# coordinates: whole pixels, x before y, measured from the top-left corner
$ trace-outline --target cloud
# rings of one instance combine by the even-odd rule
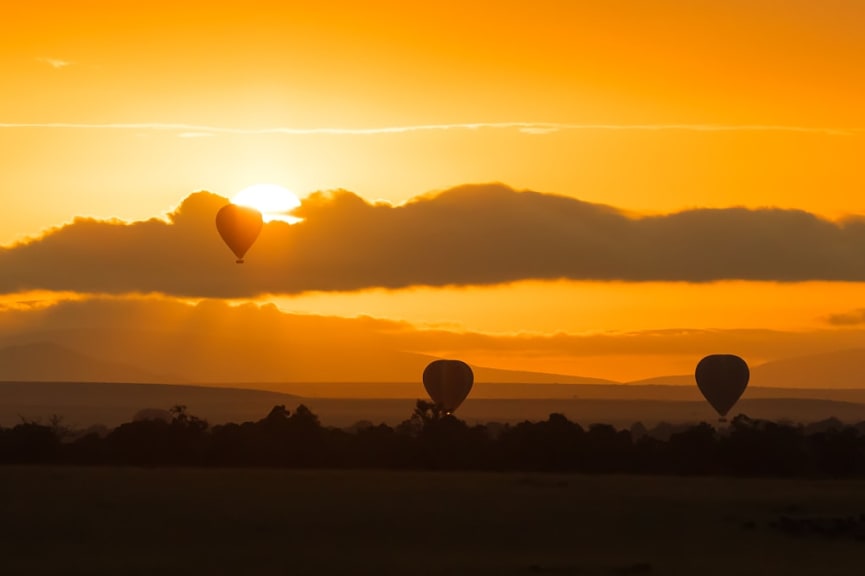
[[[476,354],[486,357],[557,358],[605,358],[638,357],[690,356],[698,359],[710,351],[733,351],[748,358],[773,359],[806,355],[844,349],[862,348],[864,330],[836,330],[784,331],[765,329],[664,329],[621,332],[605,332],[589,334],[529,334],[507,335],[439,330],[416,330],[400,333],[401,349],[424,353],[438,352],[443,355]]]
[[[214,136],[214,134],[209,132],[181,132],[176,135],[180,138],[190,139],[195,138],[205,138]]]
[[[168,218],[130,223],[78,219],[39,238],[0,250],[0,293],[46,290],[92,293],[161,293],[192,297],[237,297],[310,291],[350,291],[376,287],[397,288],[414,286],[489,285],[528,279],[552,279],[703,282],[732,279],[793,282],[810,280],[865,281],[865,220],[855,219],[833,222],[799,210],[729,208],[689,210],[666,215],[635,218],[608,206],[587,203],[568,197],[512,189],[498,184],[463,186],[397,206],[367,202],[349,191],[319,192],[307,197],[293,214],[305,220],[295,225],[267,223],[243,266],[237,266],[215,230],[214,215],[228,200],[206,192],[191,194]]]
[[[784,332],[768,330],[662,330],[596,334],[504,335],[419,329],[407,323],[365,317],[347,318],[283,313],[272,305],[233,305],[210,299],[194,305],[160,297],[97,297],[17,309],[0,309],[0,348],[50,343],[101,361],[125,365],[154,374],[171,375],[163,381],[218,382],[414,382],[432,357],[461,357],[475,366],[502,367],[513,361],[543,372],[556,372],[591,377],[605,377],[622,372],[624,362],[639,365],[624,369],[647,377],[664,373],[639,364],[658,358],[686,368],[672,373],[689,373],[699,358],[712,351],[735,351],[755,366],[766,359],[791,357],[856,348],[865,340],[863,330],[818,330],[806,332]]]
[[[210,300],[193,305],[161,298],[96,298],[61,302],[37,309],[0,310],[0,350],[7,346],[53,344],[104,362],[116,363],[170,376],[166,381],[229,382],[349,381],[405,381],[407,374],[418,375],[429,358],[400,351],[384,342],[382,334],[400,328],[398,323],[366,319],[347,319],[283,314],[271,305],[259,306],[253,305],[231,306],[223,302]]]
[[[831,315],[827,318],[829,324],[837,326],[852,326],[865,325],[865,308],[848,312]]]
[[[532,135],[543,135],[565,131],[660,132],[665,131],[690,132],[781,132],[837,136],[853,136],[865,134],[865,128],[855,127],[832,127],[781,125],[737,124],[608,124],[541,122],[487,122],[385,126],[362,128],[332,127],[314,127],[308,128],[284,127],[245,128],[175,123],[0,123],[0,128],[11,129],[29,128],[34,129],[97,130],[137,130],[178,132],[181,137],[212,135],[345,135],[349,136],[366,135],[399,134],[418,132],[489,129],[496,130],[513,130]],[[57,60],[61,66],[70,64]]]
[[[41,57],[36,59],[37,61],[42,63],[47,64],[53,68],[58,69],[70,66],[72,63],[68,61],[63,60],[54,58]]]

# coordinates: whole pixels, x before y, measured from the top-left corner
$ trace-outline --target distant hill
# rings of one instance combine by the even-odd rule
[[[52,415],[62,416],[64,425],[79,429],[99,424],[111,427],[130,421],[139,410],[147,408],[167,409],[179,404],[186,405],[189,413],[216,424],[259,420],[267,415],[274,405],[282,404],[292,411],[302,402],[318,415],[324,425],[346,427],[361,421],[394,425],[410,417],[419,394],[412,397],[375,399],[369,398],[304,398],[272,391],[221,387],[183,386],[151,384],[48,382],[0,382],[0,426],[13,426],[23,419],[48,422]],[[625,428],[638,421],[648,426],[663,422],[678,424],[704,421],[715,424],[718,417],[706,402],[693,396],[693,390],[677,387],[671,389],[681,395],[674,399],[661,399],[662,387],[647,388],[643,390],[619,385],[585,387],[588,394],[596,396],[606,393],[612,397],[548,398],[494,398],[470,396],[457,412],[458,417],[469,423],[538,421],[547,419],[550,413],[560,413],[581,424],[605,423]],[[743,413],[753,418],[799,422],[812,422],[833,418],[850,423],[865,421],[865,404],[839,400],[782,398],[742,398],[729,416]],[[629,391],[646,396],[660,395],[656,398],[623,395]]]
[[[152,373],[135,366],[117,362],[104,361],[50,342],[34,342],[34,343],[15,345],[0,348],[0,380],[8,381],[17,380],[42,381],[93,381],[116,382],[165,382],[167,377]]]
[[[247,382],[262,383],[262,388],[283,390],[283,382],[319,382],[306,386],[306,392],[314,396],[322,382],[354,382],[337,395],[330,391],[329,396],[349,395],[381,396],[373,390],[376,385],[397,392],[404,382],[420,382],[424,367],[435,358],[425,355],[376,349],[354,350],[339,354],[303,354],[288,352],[273,346],[265,346],[233,349],[204,342],[199,343],[179,358],[177,346],[165,346],[168,340],[142,334],[138,340],[127,333],[123,338],[77,330],[49,334],[64,344],[51,341],[39,341],[29,344],[13,344],[0,349],[0,380],[41,381],[172,383],[199,383],[205,385],[225,385],[245,387]],[[611,384],[608,380],[556,374],[473,367],[476,382],[559,384]],[[114,359],[113,345],[119,340],[134,341],[135,345],[123,347],[122,356],[125,361],[109,361],[102,358],[99,351]],[[148,366],[165,367],[172,365],[180,369],[179,373],[168,374],[158,369],[150,371],[133,362],[135,358]],[[353,367],[362,361],[372,366],[361,374]],[[410,392],[397,396],[414,395]],[[92,351],[83,354],[80,349]]]
[[[618,382],[599,378],[536,372],[507,370],[482,367],[474,367],[475,383],[496,384],[505,389],[507,384],[523,384],[528,383],[555,386],[566,384],[574,384],[601,385],[618,384]]]
[[[782,359],[750,367],[751,373],[749,387],[772,387],[794,389],[865,389],[865,347],[846,350]],[[695,386],[693,374],[655,377],[627,383],[631,385],[680,385]]]
[[[293,394],[308,398],[342,398],[409,399],[425,398],[427,394],[419,376],[412,381],[402,382],[257,382],[231,383],[206,383],[201,385],[220,387],[251,388]],[[539,383],[531,381],[532,373],[518,373],[527,379],[520,382],[475,382],[471,391],[470,398],[504,398],[517,399],[521,398],[544,399],[572,398],[587,394],[593,397],[605,398],[622,394],[615,390],[623,386],[614,382],[603,384],[560,383],[554,384]],[[580,378],[570,377],[579,383]]]
[[[296,396],[269,391],[180,385],[136,384],[113,382],[0,382],[0,425],[9,426],[19,423],[23,419],[46,422],[53,415],[62,416],[65,424],[75,427],[85,427],[97,424],[113,426],[130,421],[140,409],[153,408],[165,410],[177,405],[186,405],[190,414],[208,419],[213,423],[232,421],[240,422],[259,419],[267,415],[275,404],[289,404],[293,407],[299,403]]]
[[[695,382],[694,375],[690,374],[691,375],[674,375],[660,376],[631,381],[624,383],[628,386],[633,386],[637,387],[642,386],[666,386],[689,387],[695,386]]]
[[[798,357],[768,362],[753,368],[751,382],[758,386],[780,386],[791,388],[865,388],[865,347]]]
[[[73,330],[42,333],[43,339],[0,347],[0,381],[34,381],[113,382],[212,385],[222,387],[256,388],[315,397],[354,397],[409,398],[425,395],[419,380],[423,369],[434,357],[370,347],[329,352],[319,351],[286,350],[259,342],[248,342],[234,349],[231,342],[197,342],[195,347],[179,347],[178,342],[162,335],[131,332],[123,335],[97,331]],[[701,400],[692,374],[663,376],[623,384],[596,378],[535,372],[525,372],[473,366],[476,384],[472,394],[477,398],[624,398]],[[751,367],[751,379],[746,398],[758,388],[806,391],[806,397],[812,397],[810,390],[865,389],[865,347],[847,350],[780,360]],[[822,396],[826,399],[847,400],[847,396]],[[354,367],[362,364],[369,367],[360,372]],[[790,392],[787,397],[804,397]]]

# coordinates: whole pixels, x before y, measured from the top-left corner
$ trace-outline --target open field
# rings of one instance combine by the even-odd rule
[[[0,573],[13,575],[234,574],[656,574],[673,575],[860,574],[865,552],[860,519],[855,533],[792,535],[771,526],[783,520],[857,517],[865,511],[865,481],[583,476],[356,471],[226,470],[0,467]]]

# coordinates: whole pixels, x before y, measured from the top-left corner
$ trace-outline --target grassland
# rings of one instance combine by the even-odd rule
[[[319,471],[0,467],[0,574],[8,575],[343,574],[659,574],[672,575],[861,574],[865,543],[850,534],[788,534],[772,526],[782,518],[857,517],[865,510],[865,481],[530,475],[362,471]]]

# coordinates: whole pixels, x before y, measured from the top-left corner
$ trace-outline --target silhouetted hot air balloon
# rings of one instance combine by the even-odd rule
[[[425,367],[423,374],[423,384],[431,399],[448,413],[454,412],[468,396],[473,384],[473,372],[467,364],[458,360],[435,360]]]
[[[730,354],[714,354],[705,357],[699,361],[695,373],[695,379],[700,390],[712,407],[718,412],[721,422],[725,421],[725,416],[736,403],[746,389],[749,379],[750,373],[746,362],[738,356]]]
[[[252,208],[232,204],[228,204],[219,210],[216,216],[216,227],[221,237],[237,258],[236,263],[244,263],[243,257],[258,237],[263,225],[263,220],[260,212]]]

